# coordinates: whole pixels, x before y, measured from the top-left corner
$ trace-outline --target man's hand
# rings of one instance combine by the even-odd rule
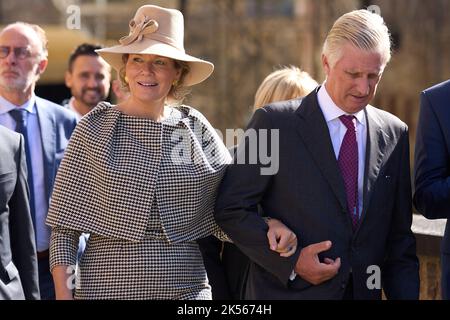
[[[294,232],[293,232],[279,220],[272,218],[265,220],[269,227],[267,234],[267,236],[271,250],[275,251],[279,253],[281,257],[288,257],[294,254],[297,248],[297,238]]]
[[[336,276],[341,265],[341,262],[339,257],[335,260],[325,258],[323,264],[319,260],[318,254],[330,249],[332,245],[331,241],[323,241],[325,242],[315,243],[303,248],[298,259],[295,267],[295,271],[300,277],[314,285],[318,285]]]

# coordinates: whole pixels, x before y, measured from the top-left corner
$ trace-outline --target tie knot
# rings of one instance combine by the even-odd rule
[[[27,111],[23,109],[14,109],[8,112],[10,113],[10,114],[16,122],[17,124],[26,125],[27,114],[26,113]]]
[[[355,117],[351,115],[343,115],[339,117],[340,121],[345,125],[347,129],[350,129],[355,130],[355,126],[353,122],[353,121]]]

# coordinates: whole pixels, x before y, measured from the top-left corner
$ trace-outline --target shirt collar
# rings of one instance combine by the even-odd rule
[[[4,98],[0,95],[0,114],[4,114],[7,113],[12,110],[17,108],[19,109],[23,109],[33,114],[36,113],[35,103],[36,101],[36,97],[34,93],[33,93],[30,99],[20,106],[17,106]]]
[[[318,92],[318,102],[327,123],[339,118],[342,115],[350,115],[344,111],[337,106],[332,99],[326,89],[325,84],[327,82],[324,82]],[[364,109],[354,114],[349,114],[354,116],[361,125],[365,126],[365,114]]]
[[[78,121],[83,117],[74,106],[75,97],[74,99],[73,95],[68,102],[67,105],[68,109],[69,109],[75,113]]]
[[[68,101],[67,103],[68,107],[72,110],[74,110],[74,104],[75,98],[72,96]]]

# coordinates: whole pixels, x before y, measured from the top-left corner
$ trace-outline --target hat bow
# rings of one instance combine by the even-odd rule
[[[129,23],[130,31],[129,35],[123,37],[119,40],[120,44],[125,45],[131,44],[136,41],[140,42],[145,35],[153,33],[157,31],[159,26],[157,21],[156,21],[145,16],[144,15],[144,19],[138,24],[133,18]]]

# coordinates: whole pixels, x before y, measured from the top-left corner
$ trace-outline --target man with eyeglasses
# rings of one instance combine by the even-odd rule
[[[49,250],[50,230],[45,224],[48,207],[56,173],[71,134],[77,123],[75,113],[49,101],[36,96],[34,92],[35,86],[40,76],[46,69],[48,62],[47,39],[44,30],[38,26],[22,22],[16,22],[5,27],[0,33],[0,124],[18,132],[24,136],[27,165],[30,200],[30,209],[36,236],[36,245],[38,261],[40,294],[42,299],[54,299],[54,289],[52,277],[49,268]],[[4,269],[9,262],[15,258],[2,251],[0,253],[1,259],[0,268]]]

